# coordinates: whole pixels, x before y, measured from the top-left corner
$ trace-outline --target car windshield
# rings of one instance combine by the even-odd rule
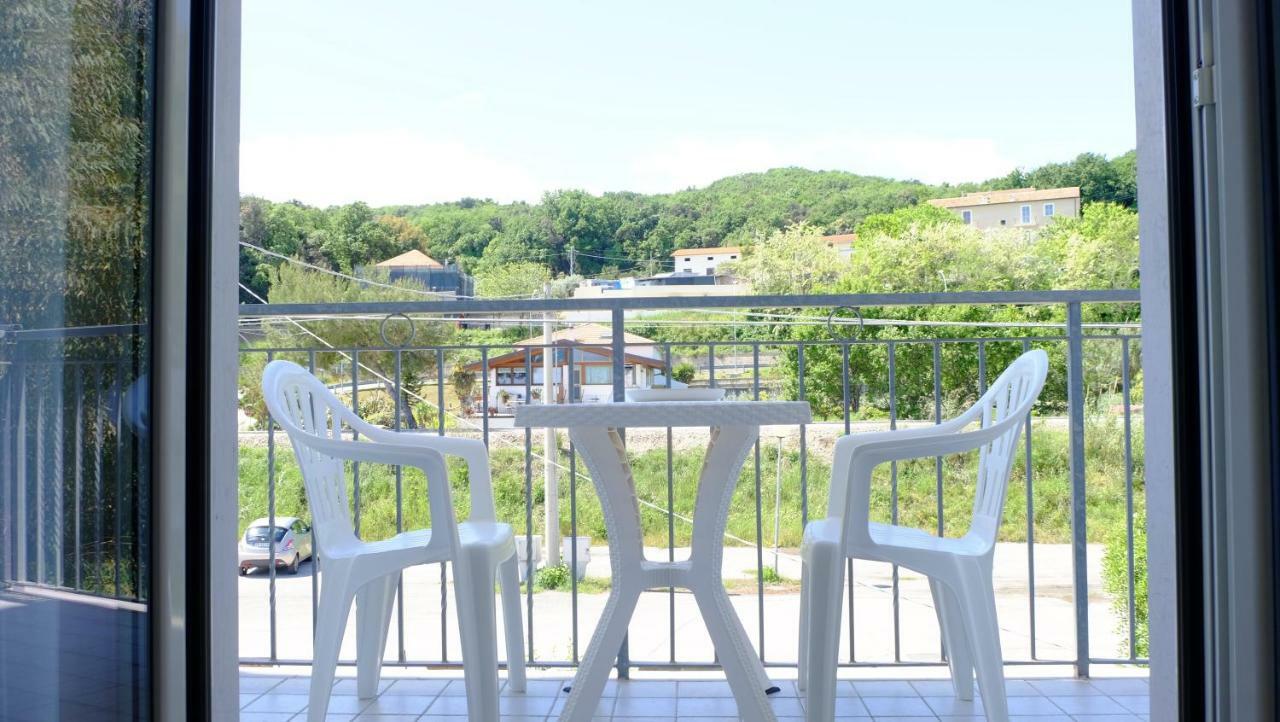
[[[246,531],[245,538],[247,542],[263,542],[267,541],[270,534],[271,527],[267,526],[253,526]],[[280,527],[275,527],[274,541],[278,542],[282,540],[287,530],[286,528]]]

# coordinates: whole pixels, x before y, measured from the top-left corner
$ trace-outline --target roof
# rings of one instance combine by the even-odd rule
[[[608,346],[612,341],[612,333],[609,327],[593,323],[579,325],[553,332],[552,337],[553,344],[563,341],[583,344]],[[629,345],[654,345],[655,341],[631,333],[624,333],[624,342]],[[538,335],[516,342],[515,346],[541,345],[545,343],[543,334]]]
[[[741,248],[736,246],[731,247],[716,247],[679,249],[670,254],[674,257],[705,255],[714,255],[741,254]]]
[[[1042,189],[1028,188],[1005,190],[982,191],[967,193],[962,197],[931,199],[928,203],[937,207],[946,208],[966,207],[993,204],[1076,198],[1080,197],[1080,187],[1062,187],[1064,188]]]
[[[414,249],[378,263],[376,267],[431,267],[444,268],[442,264],[418,250]]]
[[[830,246],[843,245],[849,245],[855,242],[857,237],[855,233],[850,233],[846,234],[823,235],[822,240]]]
[[[519,350],[488,359],[488,368],[521,368],[527,365],[534,368],[540,368],[543,364],[543,353],[545,347],[528,350]],[[624,362],[655,368],[665,368],[664,360],[633,353],[624,353]],[[570,348],[587,347],[591,353],[612,357],[612,347],[581,344],[570,341],[560,341],[557,345]],[[556,366],[566,366],[569,362],[558,353],[552,357]],[[479,360],[465,365],[467,370],[479,370],[484,368]],[[575,361],[575,364],[582,365],[582,361]]]

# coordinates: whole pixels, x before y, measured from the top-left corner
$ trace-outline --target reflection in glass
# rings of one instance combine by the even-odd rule
[[[149,590],[149,330],[153,141],[154,8],[151,0],[6,0],[0,4],[0,719],[149,719],[148,608]]]

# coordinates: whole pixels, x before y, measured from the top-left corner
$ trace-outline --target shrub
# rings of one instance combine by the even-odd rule
[[[696,373],[696,368],[692,363],[686,362],[681,362],[675,366],[672,372],[672,378],[676,381],[687,384],[691,382],[694,378]]]
[[[1147,539],[1145,514],[1139,513],[1134,516],[1133,542],[1134,648],[1130,651],[1133,656],[1144,657],[1149,655],[1148,590],[1147,565]],[[1129,616],[1128,544],[1123,528],[1111,535],[1106,544],[1103,560],[1103,581],[1105,589],[1112,597],[1112,606],[1119,620],[1119,627],[1123,637],[1128,640]]]
[[[570,588],[571,584],[570,570],[566,564],[544,567],[535,573],[534,584],[536,590],[557,590]]]

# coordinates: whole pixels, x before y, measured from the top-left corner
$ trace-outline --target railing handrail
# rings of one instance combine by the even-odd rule
[[[800,307],[968,305],[1047,305],[1071,303],[1140,303],[1140,292],[1136,289],[1109,290],[989,291],[934,292],[924,293],[737,295],[656,297],[536,299],[467,299],[436,301],[400,301],[317,303],[241,304],[239,310],[240,317],[268,317],[323,314],[445,313],[664,310],[759,307]]]

